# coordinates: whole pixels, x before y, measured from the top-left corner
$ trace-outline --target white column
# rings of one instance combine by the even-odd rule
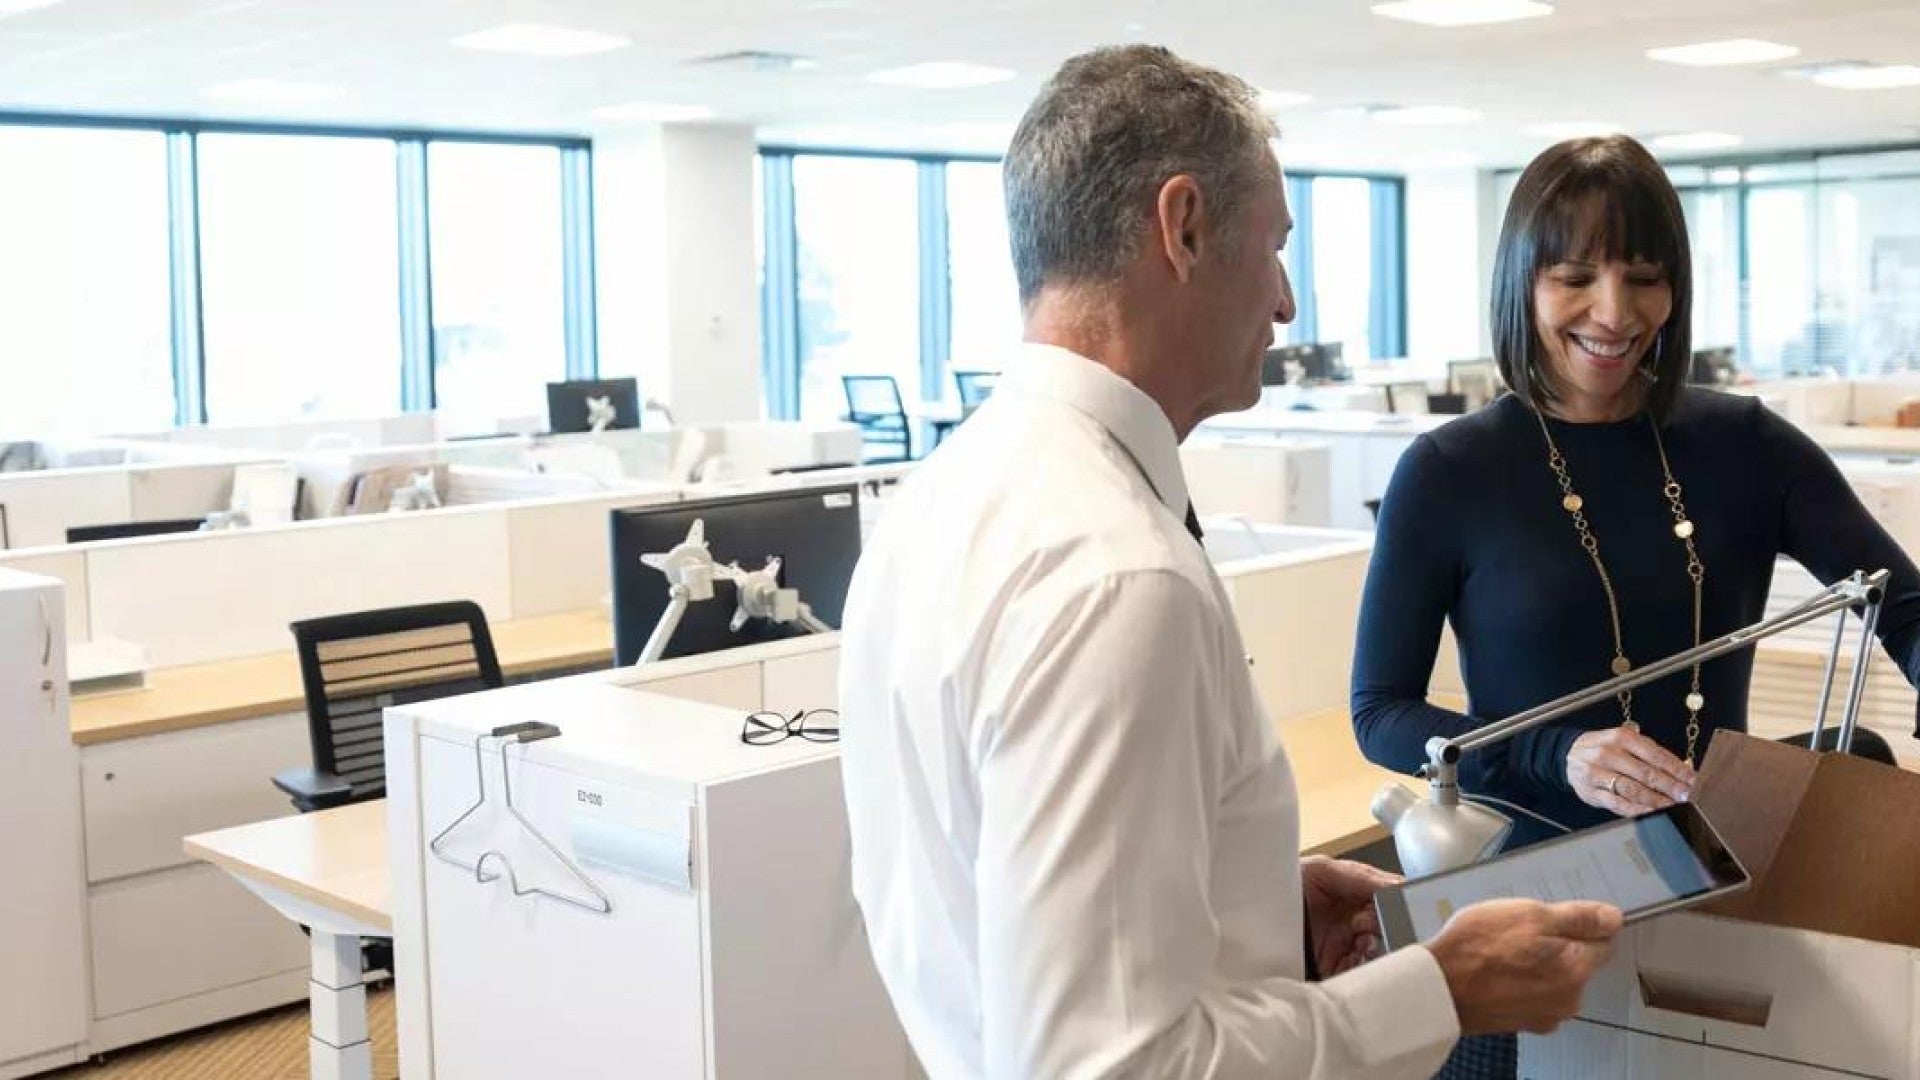
[[[310,978],[311,1031],[310,1036],[310,1073],[314,1080],[372,1080],[372,1063],[359,935],[330,934],[315,927],[311,932],[312,971]]]
[[[1406,221],[1408,333],[1407,355],[1417,360],[1435,362],[1483,355],[1488,338],[1486,298],[1489,294],[1491,245],[1481,239],[1483,202],[1479,172],[1468,168],[1409,173],[1406,180]]]
[[[636,375],[643,395],[667,403],[680,424],[706,424],[759,419],[763,409],[760,381],[760,325],[754,172],[756,149],[752,128],[726,125],[657,125],[598,134],[595,139],[595,229],[600,368],[604,375]]]

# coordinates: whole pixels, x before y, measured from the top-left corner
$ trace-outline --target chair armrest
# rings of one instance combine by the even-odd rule
[[[336,775],[308,768],[298,768],[275,774],[272,779],[274,786],[292,797],[295,805],[303,812],[346,804],[353,798],[351,783]]]

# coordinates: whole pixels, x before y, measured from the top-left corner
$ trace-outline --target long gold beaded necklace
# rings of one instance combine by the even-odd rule
[[[1554,473],[1563,495],[1561,505],[1569,514],[1581,544],[1597,572],[1607,600],[1615,648],[1610,667],[1615,676],[1627,674],[1634,666],[1625,654],[1620,610],[1611,581],[1600,554],[1598,542],[1585,516],[1583,499],[1576,493],[1563,455],[1554,441],[1541,410],[1533,409],[1549,451],[1548,464]],[[1689,518],[1682,497],[1682,489],[1671,471],[1657,422],[1648,414],[1664,477],[1663,493],[1669,502],[1674,519],[1673,533],[1684,546],[1687,554],[1687,572],[1692,584],[1694,647],[1701,643],[1704,568],[1694,545],[1695,526]],[[1694,765],[1700,728],[1698,715],[1706,703],[1700,689],[1701,664],[1692,665],[1690,689],[1684,701],[1688,711],[1686,760]],[[1632,714],[1632,690],[1624,690],[1617,695],[1623,719],[1622,726],[1635,731],[1640,729]]]

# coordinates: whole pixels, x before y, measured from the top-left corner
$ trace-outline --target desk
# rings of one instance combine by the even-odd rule
[[[284,652],[149,671],[144,690],[74,697],[71,716],[74,743],[83,746],[304,710],[305,706],[298,661],[290,638]],[[499,622],[490,627],[503,673],[510,677],[612,664],[612,623],[602,611],[588,610]]]
[[[359,938],[392,936],[385,800],[374,800],[329,810],[276,819],[185,837],[182,846],[187,855],[220,867],[291,920],[310,926],[312,955],[310,1065],[314,1080],[369,1080],[372,1066]]]
[[[1331,709],[1278,721],[1276,727],[1289,758],[1298,790],[1300,829],[1299,847],[1302,855],[1342,856],[1390,836],[1386,828],[1371,817],[1373,795],[1387,782],[1398,781],[1422,793],[1425,789],[1414,779],[1373,764],[1364,758],[1355,740],[1349,714],[1346,709]]]

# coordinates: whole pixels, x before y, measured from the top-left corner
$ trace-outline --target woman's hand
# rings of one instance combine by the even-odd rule
[[[1574,743],[1567,757],[1566,776],[1576,796],[1588,804],[1627,818],[1660,809],[1690,799],[1695,778],[1695,768],[1643,734],[1622,726],[1583,734]]]

